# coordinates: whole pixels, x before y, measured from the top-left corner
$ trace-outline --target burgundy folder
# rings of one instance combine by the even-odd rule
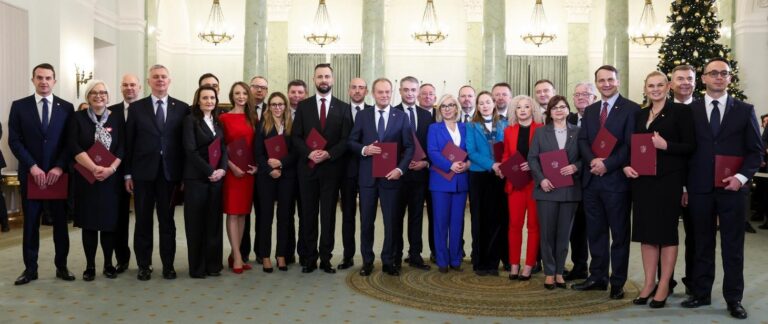
[[[384,143],[376,143],[375,146],[381,148],[381,154],[373,155],[372,168],[372,176],[375,178],[385,178],[387,174],[397,167],[397,143],[391,142],[386,142]]]
[[[27,178],[27,198],[35,200],[56,200],[67,199],[68,191],[68,174],[64,173],[60,176],[56,183],[51,186],[46,186],[45,188],[41,188],[35,183],[34,178],[30,173]]]
[[[653,133],[645,133],[643,134],[633,134],[631,138],[631,167],[640,175],[656,175],[657,151],[652,141]]]
[[[452,163],[458,161],[463,161],[467,158],[467,153],[457,146],[452,142],[448,142],[440,153]],[[451,180],[455,174],[453,171],[446,172],[435,166],[431,167],[439,174],[449,181]]]
[[[593,154],[598,158],[607,158],[612,151],[617,141],[616,137],[612,134],[603,126],[599,131],[596,138],[591,147]]]
[[[216,137],[208,147],[208,159],[210,166],[215,169],[218,165],[222,155],[221,148],[221,137]]]
[[[170,207],[173,208],[177,206],[183,205],[184,201],[184,193],[182,184],[179,184],[174,186],[171,195],[170,203]]]
[[[550,181],[555,188],[561,188],[575,185],[574,184],[572,176],[565,176],[560,173],[561,169],[569,164],[567,153],[565,149],[558,150],[540,153],[539,158],[543,173],[546,179]]]
[[[426,158],[426,154],[417,138],[415,133],[413,133],[414,151],[414,152],[413,156],[411,160],[414,161],[421,161],[425,159]]]
[[[497,142],[493,144],[493,150],[494,158],[495,162],[501,162],[503,157],[504,147],[504,143],[502,142]]]
[[[529,171],[522,171],[520,165],[528,161],[518,152],[515,152],[515,154],[500,165],[500,169],[505,178],[506,178],[510,181],[514,188],[521,189],[525,187],[532,179]]]
[[[228,151],[228,156],[229,160],[239,168],[244,171],[248,170],[248,165],[255,165],[252,149],[247,145],[245,138],[239,138],[230,143],[227,147]]]
[[[93,184],[96,180],[96,179],[92,172],[89,170],[84,166],[78,163],[74,164],[75,171],[76,169],[89,184]]]
[[[279,160],[287,156],[288,151],[285,136],[281,135],[278,135],[264,140],[268,156],[270,158]]]
[[[317,130],[313,128],[308,135],[305,142],[310,151],[319,150],[323,150],[327,144],[327,142]],[[315,162],[309,159],[308,164],[308,168],[314,168]]]
[[[110,166],[117,158],[100,142],[96,141],[86,152],[89,157],[95,164],[99,166],[106,167]],[[96,181],[96,179],[92,172],[82,165],[78,163],[74,163],[74,168],[83,176],[85,180],[92,184]]]
[[[725,178],[733,176],[739,171],[742,165],[743,161],[743,157],[737,156],[715,155],[715,170],[714,185],[721,188],[726,187],[727,183],[722,182]]]

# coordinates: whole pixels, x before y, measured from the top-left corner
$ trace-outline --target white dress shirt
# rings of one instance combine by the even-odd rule
[[[35,94],[35,100],[39,117],[42,124],[42,118],[43,104],[42,100],[43,98],[47,99],[48,103],[49,110],[48,114],[49,122],[50,123],[51,116],[53,107],[53,99],[54,97],[52,93],[45,97],[42,96],[36,93]]]
[[[324,96],[318,93],[316,96],[316,100],[318,115],[318,117],[320,117],[321,107],[322,102],[321,101],[322,98],[325,98],[325,105],[326,109],[325,114],[326,119],[330,108],[330,105],[332,97],[332,96],[331,92],[329,92]]]
[[[446,125],[446,127],[453,142],[456,146],[460,146],[461,140],[461,136],[459,127],[457,124],[455,131],[451,130],[452,129]]]
[[[358,112],[356,109],[356,107],[360,107],[361,112],[364,108],[365,110],[365,104],[364,102],[358,103],[351,102],[351,104],[350,104],[353,121],[353,123],[356,119],[356,115]]]

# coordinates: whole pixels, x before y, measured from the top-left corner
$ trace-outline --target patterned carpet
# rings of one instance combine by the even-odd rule
[[[463,272],[440,273],[435,269],[428,271],[417,270],[404,266],[399,277],[390,276],[376,270],[370,277],[363,277],[352,271],[346,279],[348,285],[357,292],[381,300],[395,304],[430,311],[469,315],[512,317],[516,318],[531,317],[574,316],[615,310],[631,305],[631,298],[627,297],[619,301],[608,299],[608,291],[596,291],[580,292],[569,289],[546,290],[543,286],[543,276],[535,276],[529,281],[511,281],[503,274],[497,277],[481,277],[468,270],[472,266],[465,263]],[[633,283],[629,281],[625,287],[625,296],[636,296],[639,288]]]

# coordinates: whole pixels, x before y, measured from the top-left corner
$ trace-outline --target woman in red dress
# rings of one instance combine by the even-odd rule
[[[227,215],[227,232],[232,251],[229,257],[229,265],[235,273],[241,274],[244,270],[252,269],[250,265],[244,263],[240,251],[240,247],[245,225],[245,216],[251,213],[256,167],[250,164],[247,170],[241,169],[230,160],[228,164],[229,171],[224,178],[223,195],[223,210]],[[230,88],[229,97],[233,107],[228,113],[219,116],[224,129],[224,141],[228,145],[238,139],[245,139],[246,147],[252,147],[255,131],[255,127],[258,121],[255,110],[250,107],[252,100],[248,85],[243,82],[237,82]]]

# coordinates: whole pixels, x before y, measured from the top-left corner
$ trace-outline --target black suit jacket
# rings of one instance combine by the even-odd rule
[[[346,177],[350,178],[354,178],[358,177],[359,163],[359,152],[356,153],[351,150],[348,150],[344,157],[346,165]],[[361,111],[368,109],[373,109],[372,105],[365,104]],[[350,104],[350,113],[354,108]],[[354,126],[355,117],[354,116],[352,121]]]
[[[570,124],[575,126],[579,126],[578,123],[579,116],[577,112],[570,112],[566,119],[566,122]]]
[[[291,139],[298,155],[297,169],[299,178],[337,178],[343,175],[342,169],[345,165],[343,158],[346,152],[347,138],[352,127],[352,119],[348,104],[333,96],[327,106],[325,128],[321,128],[316,95],[301,101],[298,105],[292,127]],[[313,127],[328,142],[325,149],[329,154],[331,158],[316,165],[312,168],[308,167],[308,156],[311,151],[305,141]]]
[[[165,125],[161,131],[155,121],[155,110],[151,95],[131,104],[130,111],[126,125],[126,147],[125,172],[133,177],[132,179],[143,181],[151,181],[160,176],[165,176],[167,181],[181,181],[184,165],[184,151],[182,147],[182,124],[190,109],[187,104],[172,97],[168,97]],[[161,161],[166,171],[166,175],[159,174]]]
[[[183,146],[185,155],[184,174],[184,179],[205,180],[213,173],[215,169],[227,169],[227,156],[226,145],[223,136],[223,129],[218,121],[214,123],[215,136],[202,119],[190,114],[184,118],[182,129],[183,135]],[[220,147],[221,157],[215,168],[210,165],[209,160],[209,147],[217,137],[220,141]]]
[[[255,161],[258,165],[258,174],[263,175],[268,175],[272,170],[267,161],[269,158],[265,143],[265,140],[279,135],[274,127],[268,134],[264,135],[263,122],[261,122],[257,127],[257,132],[253,141]],[[280,160],[282,165],[281,170],[281,178],[296,178],[296,164],[297,156],[296,149],[293,147],[290,135],[284,133],[288,154]]]
[[[690,154],[696,149],[696,141],[691,110],[687,105],[674,103],[669,99],[660,113],[648,127],[646,127],[647,122],[651,109],[649,108],[642,109],[637,113],[635,123],[635,133],[647,133],[658,132],[660,136],[666,140],[668,146],[666,150],[657,150],[656,170],[658,176],[674,172],[680,172],[685,170]]]
[[[124,108],[124,102],[122,101],[114,105],[107,107],[110,111],[110,117],[114,116],[115,120],[114,122],[121,124],[122,131],[121,135],[123,139],[123,153],[125,150],[125,140],[126,136],[125,132],[126,122],[126,118]],[[125,161],[123,158],[123,161],[118,168],[117,174],[122,177],[125,173]]]
[[[9,132],[8,139],[10,148],[18,160],[19,178],[23,185],[27,179],[25,175],[33,165],[37,164],[39,168],[46,172],[55,167],[59,167],[66,172],[69,159],[69,153],[66,147],[66,127],[68,120],[74,111],[74,105],[55,96],[50,106],[49,124],[46,132],[43,132],[40,116],[38,113],[34,95],[26,97],[12,102],[8,123]]]
[[[434,123],[434,117],[427,111],[414,105],[417,122],[415,133],[418,141],[425,153],[426,153],[427,143],[427,135],[430,124]],[[403,178],[404,181],[411,181],[428,183],[429,179],[429,168],[427,166],[421,170],[416,171],[408,169]],[[393,107],[402,111],[407,115],[410,113],[404,109],[402,104]],[[429,162],[429,158],[428,156],[423,160]],[[415,143],[414,145],[414,153],[415,151]]]
[[[711,193],[714,188],[714,166],[715,155],[740,156],[744,158],[742,166],[738,173],[750,180],[759,167],[763,152],[763,145],[761,141],[758,124],[753,105],[742,102],[729,96],[726,105],[718,134],[712,134],[708,117],[703,99],[696,100],[691,105],[696,136],[697,147],[688,163],[688,174],[687,191],[693,193]],[[743,186],[741,190],[747,190],[747,186]]]

